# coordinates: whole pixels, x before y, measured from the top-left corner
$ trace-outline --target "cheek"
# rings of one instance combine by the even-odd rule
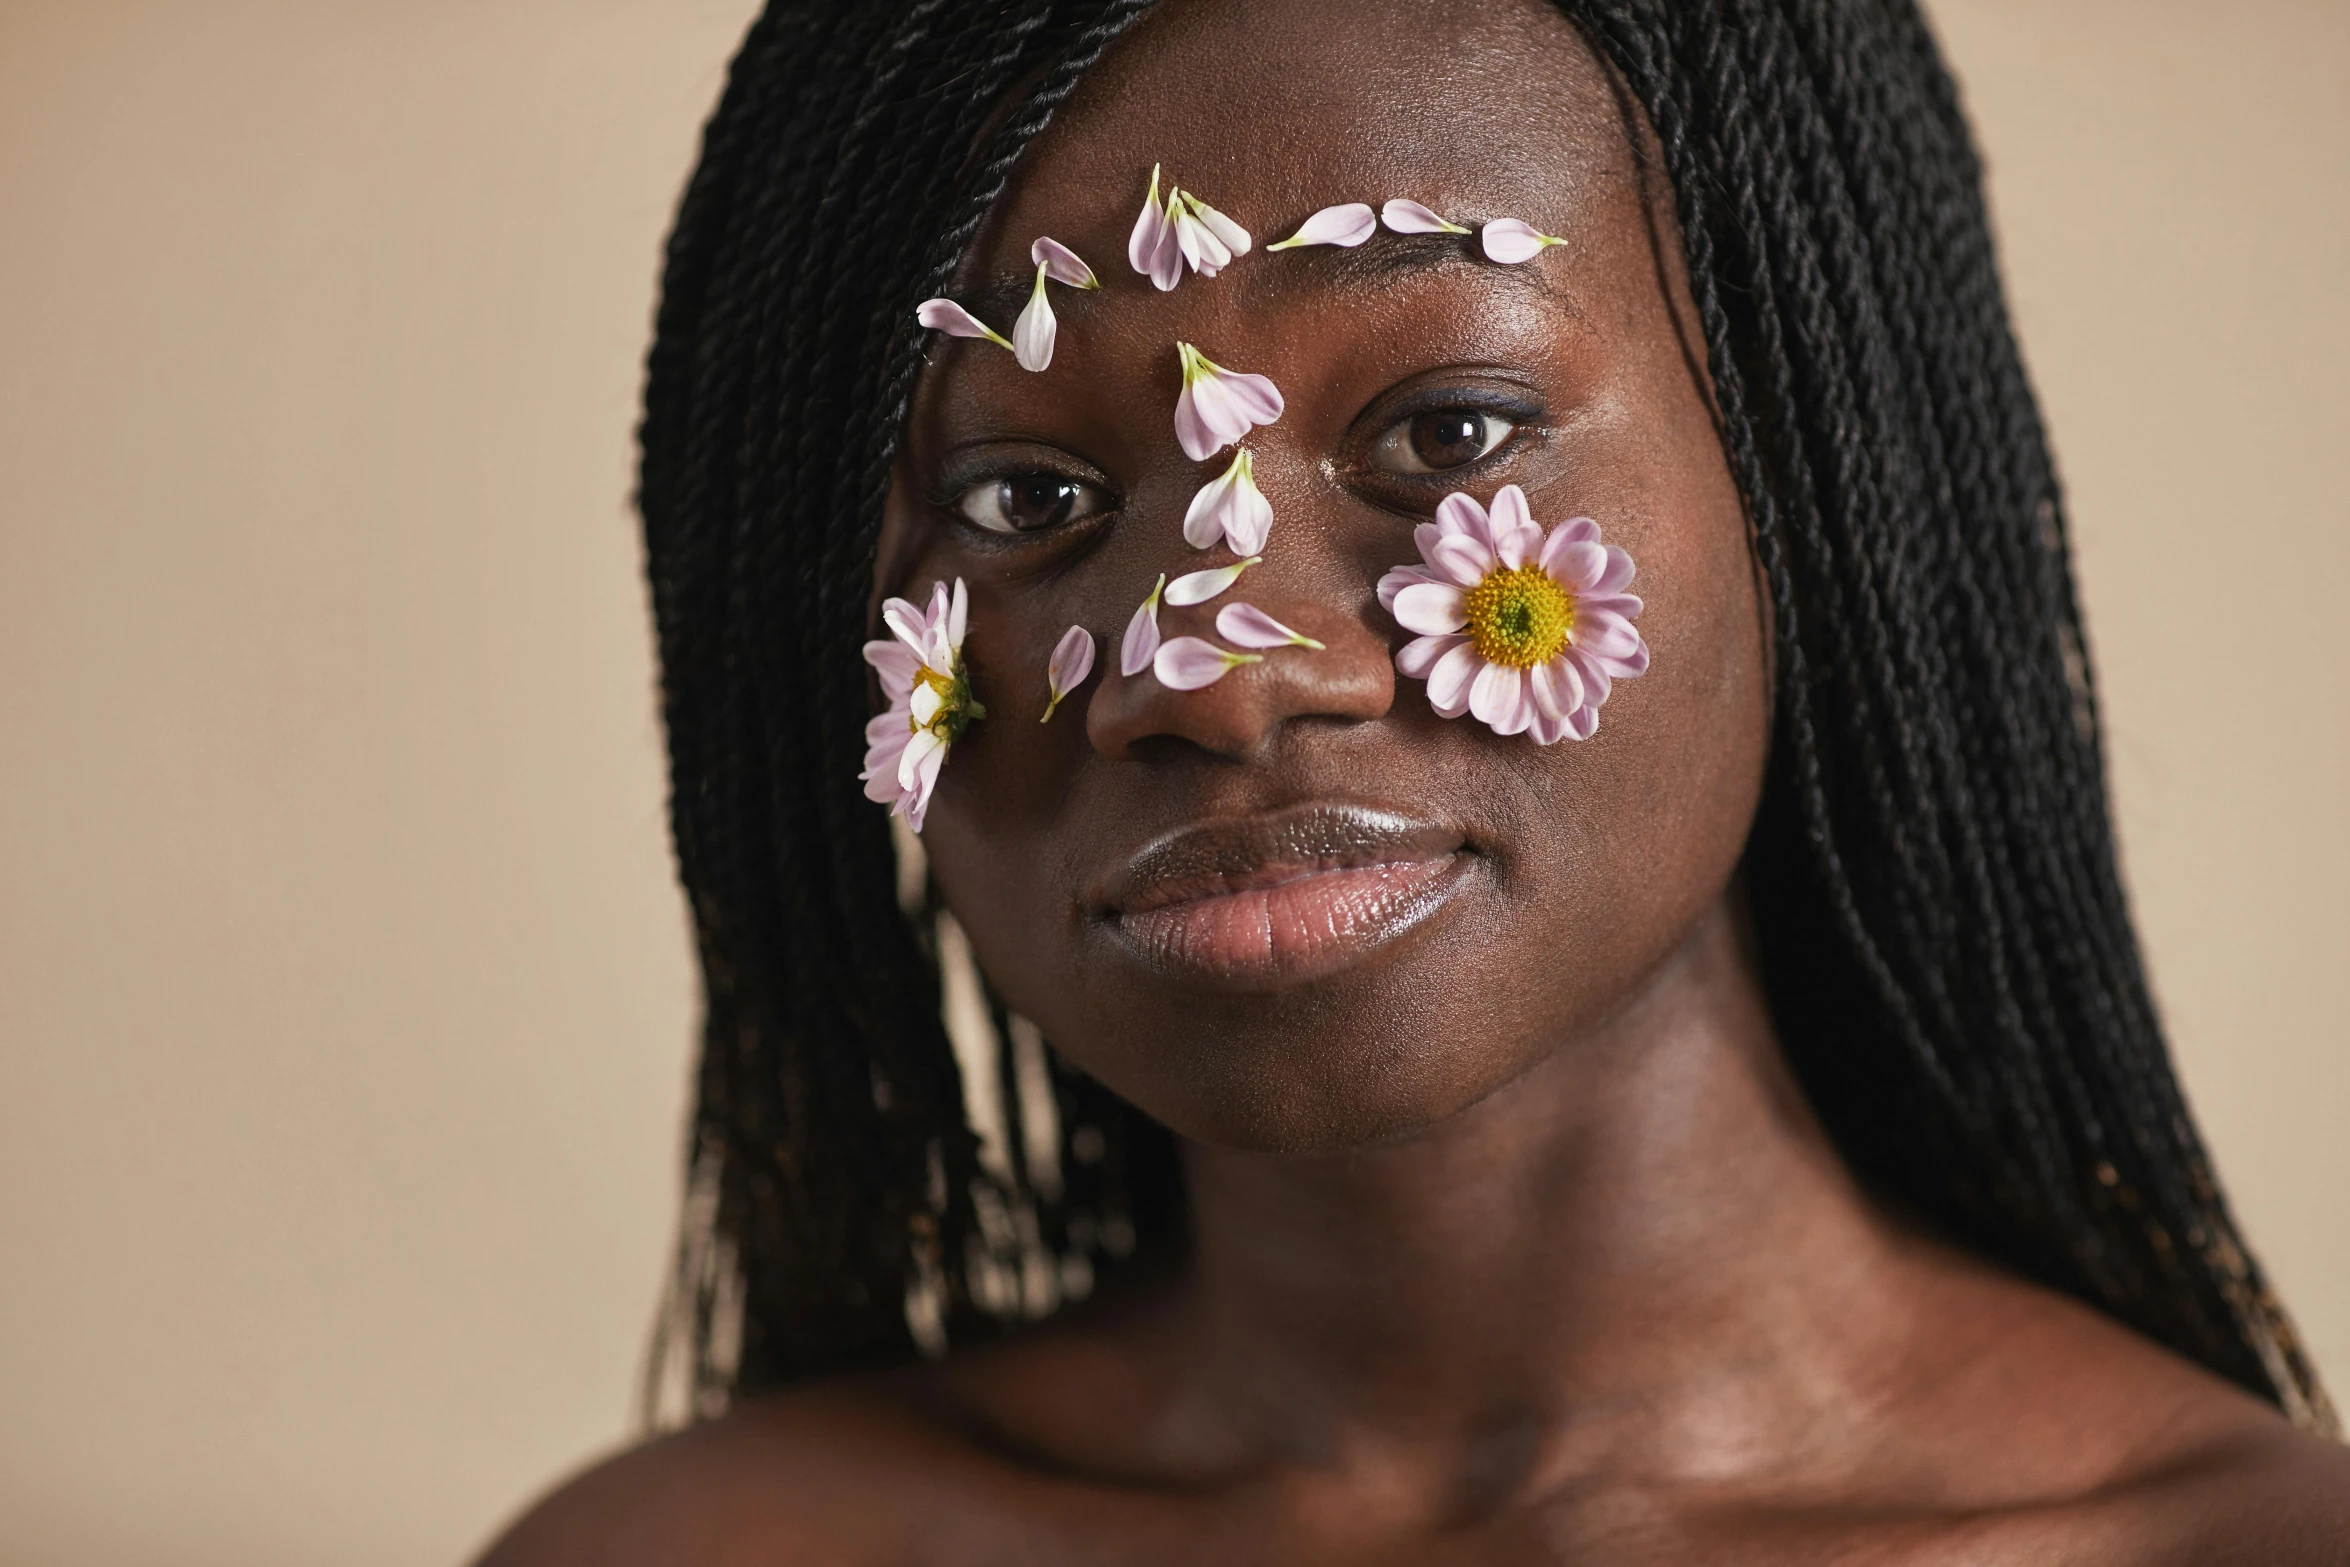
[[[1767,639],[1742,510],[1708,425],[1676,430],[1668,419],[1649,442],[1633,443],[1607,492],[1617,515],[1600,519],[1607,535],[1631,550],[1638,568],[1632,590],[1645,600],[1639,627],[1652,652],[1649,672],[1615,687],[1594,741],[1538,755],[1545,773],[1524,834],[1531,905],[1555,941],[1626,978],[1641,974],[1671,951],[1729,884],[1760,798],[1769,736]]]

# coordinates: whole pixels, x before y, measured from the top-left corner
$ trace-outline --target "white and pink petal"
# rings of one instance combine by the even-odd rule
[[[1049,237],[1040,237],[1031,244],[1031,259],[1034,264],[1041,266],[1052,280],[1070,286],[1088,290],[1099,289],[1102,285],[1091,267],[1069,247]]]
[[[1445,580],[1426,566],[1402,566],[1391,569],[1380,578],[1376,588],[1376,595],[1382,609],[1392,613],[1395,599],[1406,587]]]
[[[1310,216],[1290,238],[1267,245],[1267,252],[1299,247],[1325,245],[1349,248],[1361,245],[1378,228],[1378,216],[1368,204],[1356,202],[1324,208]]]
[[[1313,651],[1325,650],[1324,644],[1291,628],[1255,605],[1235,602],[1222,608],[1215,619],[1217,634],[1239,647],[1259,650],[1298,647]]]
[[[1043,372],[1051,364],[1057,340],[1057,318],[1048,299],[1046,288],[1048,268],[1040,263],[1031,297],[1016,320],[1012,340],[1016,361],[1029,372]]]
[[[1417,637],[1398,650],[1394,659],[1397,671],[1410,678],[1427,680],[1439,660],[1456,648],[1468,646],[1469,638],[1456,634]]]
[[[1418,635],[1437,636],[1461,632],[1466,622],[1465,596],[1461,590],[1448,582],[1410,585],[1397,594],[1391,612],[1400,625]]]
[[[1432,707],[1441,715],[1448,718],[1457,717],[1467,711],[1471,688],[1480,671],[1486,667],[1470,640],[1463,637],[1437,659],[1427,676],[1427,694]]]
[[[1131,617],[1122,640],[1120,666],[1122,675],[1131,678],[1149,668],[1161,641],[1156,615],[1168,579],[1162,573],[1153,589]]]
[[[1381,220],[1390,231],[1405,234],[1438,233],[1465,234],[1470,231],[1465,227],[1445,219],[1423,204],[1410,199],[1396,198],[1383,203]]]
[[[1440,540],[1428,556],[1428,567],[1463,589],[1475,587],[1497,568],[1498,560],[1493,550],[1483,541],[1464,534],[1452,534]]]
[[[1202,689],[1217,682],[1232,669],[1242,664],[1262,662],[1262,655],[1235,653],[1196,637],[1180,636],[1169,640],[1160,647],[1152,663],[1153,673],[1162,684],[1174,690],[1187,691]]]
[[[1570,542],[1562,546],[1546,541],[1542,547],[1539,562],[1545,572],[1576,597],[1579,603],[1606,569],[1608,562],[1606,552],[1600,545],[1590,542]]]

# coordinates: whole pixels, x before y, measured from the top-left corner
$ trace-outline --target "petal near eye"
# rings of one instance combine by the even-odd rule
[[[1470,464],[1498,449],[1518,427],[1509,420],[1491,412],[1455,408],[1417,414],[1397,422],[1382,434],[1371,453],[1373,464],[1390,472],[1413,474],[1440,472]]]

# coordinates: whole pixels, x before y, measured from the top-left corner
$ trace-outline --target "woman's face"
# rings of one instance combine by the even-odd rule
[[[956,743],[923,833],[939,885],[998,989],[1074,1062],[1185,1136],[1234,1148],[1335,1149],[1409,1133],[1478,1100],[1605,1019],[1646,983],[1724,894],[1755,808],[1766,738],[1765,648],[1741,510],[1711,423],[1675,236],[1658,227],[1607,79],[1576,33],[1542,1],[1168,0],[1113,53],[1029,154],[957,289],[1001,330],[1028,294],[1031,240],[1049,234],[1088,259],[1106,286],[1052,293],[1062,328],[1051,369],[1032,375],[990,344],[939,340],[923,373],[887,512],[875,598],[963,578],[972,598],[966,654],[987,715]],[[1539,525],[1587,515],[1634,559],[1652,668],[1615,686],[1593,738],[1545,746],[1437,713],[1391,660],[1408,636],[1375,599],[1381,573],[1418,560],[1411,533],[1456,489],[1486,503],[1505,484],[1522,486]],[[1263,562],[1216,602],[1160,611],[1163,634],[1216,638],[1215,612],[1243,600],[1327,645],[1280,650],[1189,693],[1117,669],[1121,633],[1157,579],[1232,560],[1183,542],[1185,508],[1230,459],[1188,460],[1175,438],[1179,342],[1279,385],[1286,411],[1246,440],[1275,518]],[[1126,264],[1126,241],[1153,167],[1251,230],[1258,246],[1223,272],[1161,293]],[[1407,196],[1461,222],[1516,216],[1569,241],[1515,267],[1482,260],[1470,239],[1379,233],[1358,249],[1264,250],[1320,207]],[[1103,651],[1093,679],[1042,725],[1049,653],[1069,626],[1089,627]]]

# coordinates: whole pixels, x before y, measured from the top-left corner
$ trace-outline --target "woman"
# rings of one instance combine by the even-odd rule
[[[2282,1313],[2237,1238],[2171,1076],[2119,889],[2054,475],[2000,300],[1970,146],[1932,42],[1907,0],[1247,0],[951,4],[774,5],[744,46],[677,225],[650,374],[642,486],[674,771],[676,836],[709,994],[676,1321],[706,1422],[591,1471],[524,1519],[490,1562],[2338,1562],[2350,1560],[2350,1468]]]

